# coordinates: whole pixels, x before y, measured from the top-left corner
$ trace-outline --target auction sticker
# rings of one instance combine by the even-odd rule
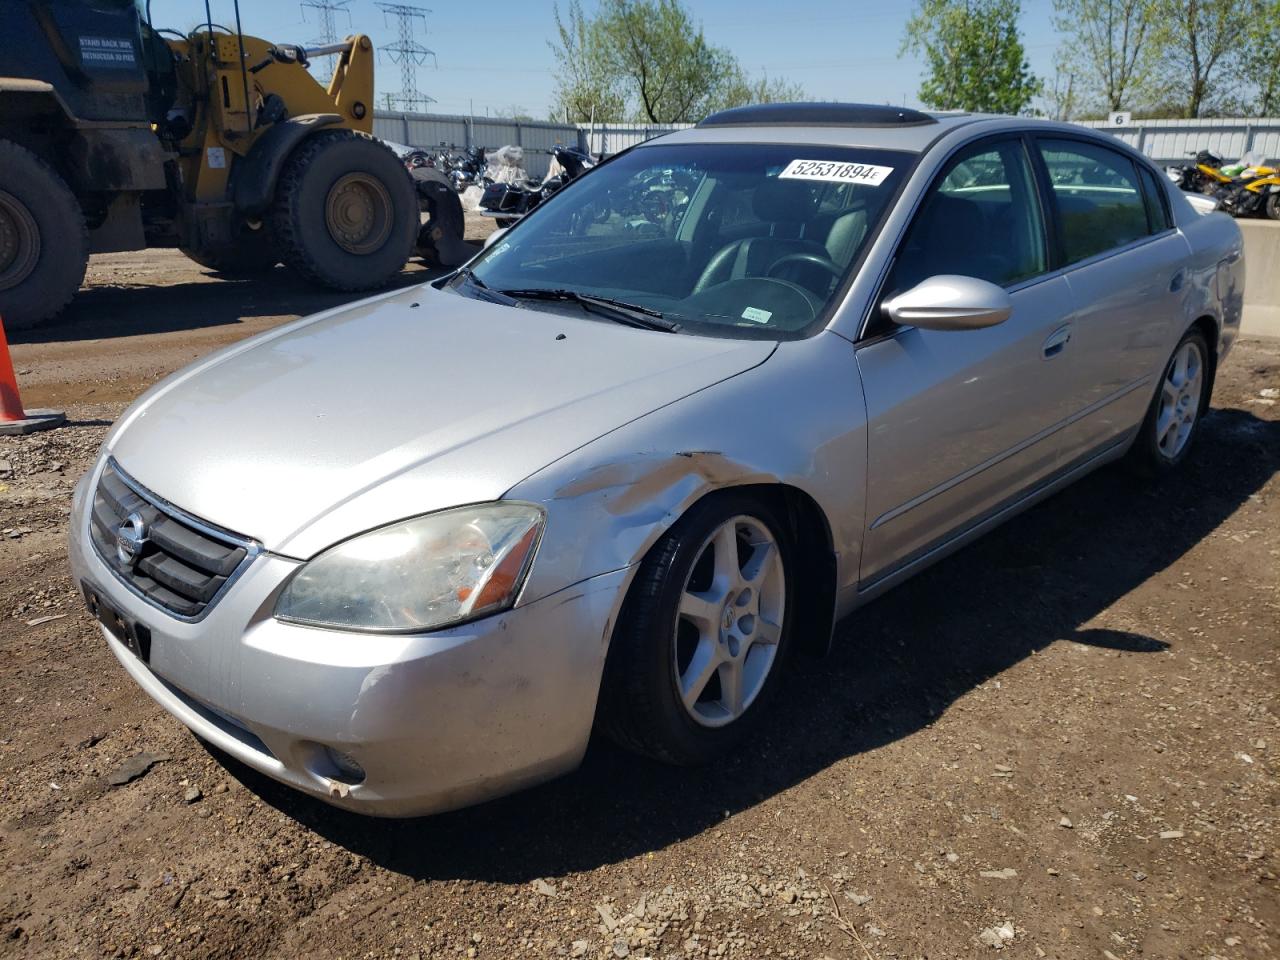
[[[797,159],[792,161],[779,175],[779,179],[799,179],[861,184],[873,186],[878,186],[893,172],[894,168],[874,165],[831,161]]]

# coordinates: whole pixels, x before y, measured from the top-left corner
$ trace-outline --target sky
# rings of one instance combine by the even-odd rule
[[[919,59],[897,55],[913,3],[896,0],[850,0],[793,6],[773,0],[685,0],[710,42],[730,49],[749,73],[784,77],[801,85],[810,98],[919,106],[917,95],[922,69]],[[428,109],[436,113],[510,116],[515,110],[546,119],[553,101],[555,60],[547,42],[555,33],[552,0],[421,1],[430,11],[416,39],[436,54],[436,62],[418,69],[418,89],[439,101]],[[310,43],[319,33],[318,15],[294,0],[240,0],[244,32],[277,42]],[[1023,0],[1022,34],[1033,72],[1050,81],[1057,38],[1052,24],[1052,0]],[[349,16],[337,14],[337,32],[364,32],[379,46],[395,42],[396,27],[371,0],[349,0]],[[152,0],[153,25],[186,30],[204,21],[204,0]],[[379,93],[400,90],[400,67],[380,55],[375,79]],[[215,22],[234,27],[233,0],[210,0]],[[595,9],[594,0],[582,0],[588,15]]]

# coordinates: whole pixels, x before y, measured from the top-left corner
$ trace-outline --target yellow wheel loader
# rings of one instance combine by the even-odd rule
[[[232,31],[209,20],[187,34],[153,29],[148,15],[130,0],[5,0],[0,5],[0,232],[0,316],[9,329],[30,327],[57,313],[78,291],[90,253],[176,246],[196,263],[233,276],[265,270],[282,261],[310,281],[342,291],[381,287],[403,267],[419,240],[419,198],[407,170],[387,146],[372,137],[374,49],[367,35],[312,51],[248,36]],[[337,66],[326,90],[307,71],[308,57],[337,53]]]

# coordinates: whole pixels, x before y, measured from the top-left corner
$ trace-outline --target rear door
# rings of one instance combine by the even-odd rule
[[[1050,221],[1074,308],[1068,364],[1070,423],[1062,432],[1063,459],[1069,464],[1085,460],[1123,440],[1128,430],[1141,422],[1170,347],[1186,288],[1187,242],[1173,227],[1164,194],[1149,170],[1121,152],[1085,139],[1036,137],[1049,188]]]
[[[1069,336],[1070,292],[1062,275],[1051,275],[1047,233],[1027,140],[1014,136],[981,141],[961,149],[947,164],[922,203],[901,244],[883,291],[883,300],[936,274],[959,274],[988,280],[1009,289],[1014,307],[1010,319],[990,328],[957,332],[932,331],[876,320],[856,352],[869,416],[867,518],[861,577],[864,588],[907,566],[949,538],[981,522],[1049,476],[1058,464],[1060,449],[1056,432],[1067,414],[1066,344]]]

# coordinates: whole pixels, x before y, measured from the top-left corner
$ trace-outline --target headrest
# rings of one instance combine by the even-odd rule
[[[807,223],[817,213],[818,199],[810,184],[802,180],[782,179],[769,179],[755,189],[752,199],[753,212],[759,220],[772,223]]]

